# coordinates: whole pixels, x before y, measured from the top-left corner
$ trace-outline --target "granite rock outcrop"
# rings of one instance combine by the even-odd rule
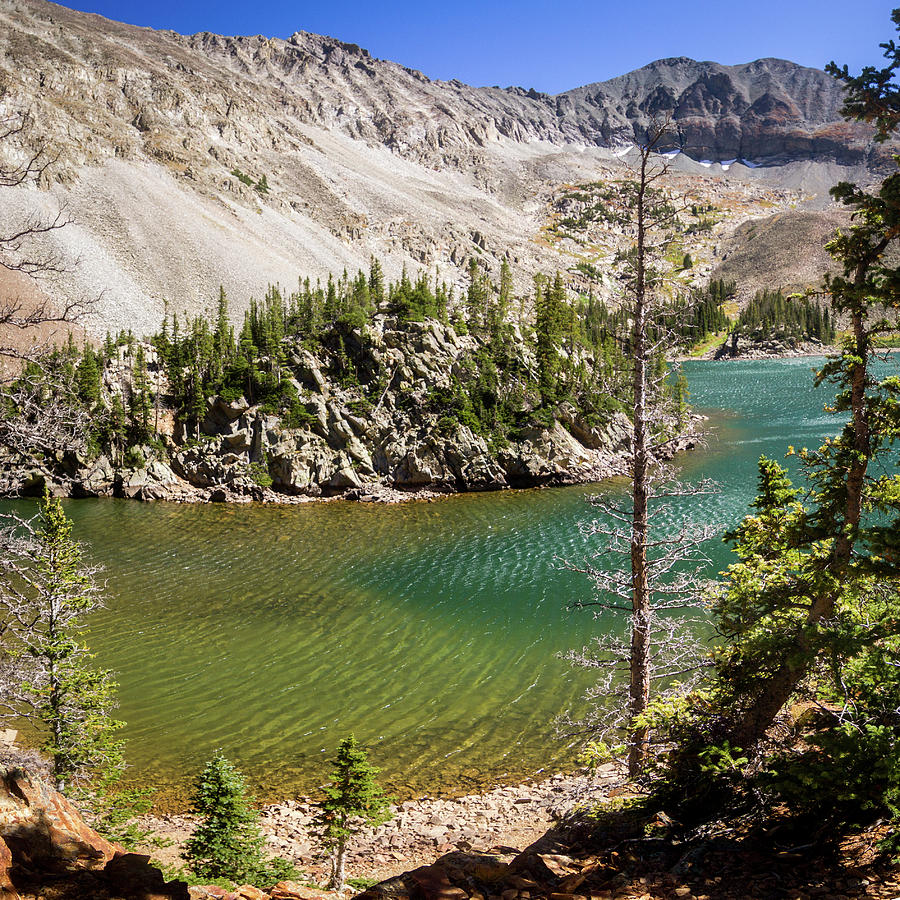
[[[8,494],[40,491],[46,482],[54,492],[83,497],[114,496],[145,500],[222,501],[235,500],[286,501],[339,496],[358,500],[387,501],[460,492],[592,482],[620,473],[626,465],[631,424],[621,412],[590,420],[570,401],[559,403],[550,422],[532,419],[507,437],[478,432],[444,407],[442,398],[481,346],[478,339],[439,321],[407,322],[379,313],[367,327],[346,336],[357,368],[368,370],[371,383],[384,386],[376,399],[365,399],[358,385],[347,385],[334,375],[332,355],[324,347],[315,352],[298,344],[286,352],[289,381],[298,399],[302,422],[289,422],[264,405],[253,405],[244,397],[209,397],[198,434],[186,431],[165,406],[171,402],[167,382],[151,345],[145,345],[155,391],[152,403],[161,407],[160,443],[134,448],[116,466],[107,454],[93,455],[84,447],[52,460],[25,459],[4,453],[0,490]],[[123,346],[104,372],[107,393],[127,397],[131,356]],[[535,364],[524,341],[517,347],[526,368]]]

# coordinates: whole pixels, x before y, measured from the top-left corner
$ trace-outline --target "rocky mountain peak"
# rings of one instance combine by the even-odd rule
[[[476,252],[489,268],[509,259],[526,285],[536,271],[570,266],[540,236],[556,186],[596,180],[657,116],[670,116],[678,128],[667,150],[681,152],[677,165],[701,178],[714,162],[728,163],[709,172],[716,177],[762,180],[797,188],[801,179],[820,190],[852,167],[856,173],[890,159],[891,147],[873,147],[868,129],[840,119],[841,88],[823,72],[772,58],[734,67],[678,57],[657,61],[620,77],[552,95],[526,88],[471,87],[457,80],[439,82],[397,62],[381,60],[355,44],[299,30],[287,39],[198,33],[189,36],[119,23],[40,0],[0,0],[0,82],[10,89],[10,102],[33,112],[32,144],[50,146],[58,160],[47,184],[72,211],[79,224],[52,237],[82,263],[74,277],[88,294],[116,295],[111,314],[96,327],[155,327],[166,300],[188,313],[211,301],[220,283],[244,305],[271,282],[293,284],[298,276],[365,267],[372,252],[384,257],[389,275],[435,266],[462,285],[467,258]],[[10,217],[34,215],[44,201],[25,190],[0,192],[0,213]]]

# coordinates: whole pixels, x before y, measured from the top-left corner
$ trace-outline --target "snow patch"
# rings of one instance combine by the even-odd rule
[[[760,165],[758,164],[742,158],[740,161],[743,165],[749,168],[756,168]]]

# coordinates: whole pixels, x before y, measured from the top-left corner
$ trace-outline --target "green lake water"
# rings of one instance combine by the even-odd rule
[[[568,602],[591,595],[587,579],[562,567],[561,560],[582,561],[593,547],[581,528],[594,517],[585,496],[613,485],[469,495],[389,506],[336,502],[295,506],[142,504],[124,501],[72,501],[65,506],[94,559],[104,565],[109,608],[94,617],[89,640],[100,664],[116,672],[134,777],[160,785],[170,802],[183,798],[187,781],[217,748],[243,768],[260,796],[283,797],[316,789],[339,740],[352,731],[370,747],[386,784],[397,794],[467,790],[568,764],[573,749],[555,733],[554,719],[562,710],[577,710],[590,676],[559,659],[557,654],[586,643],[593,632],[623,624],[565,610]],[[745,513],[754,492],[756,460],[762,452],[781,458],[788,444],[812,446],[837,426],[821,408],[829,394],[812,388],[813,359],[686,364],[693,406],[711,417],[709,448],[683,455],[684,477],[713,477],[723,486],[719,494],[685,501],[685,511],[695,518],[731,526]],[[718,541],[710,548],[714,572],[728,564],[728,549]]]

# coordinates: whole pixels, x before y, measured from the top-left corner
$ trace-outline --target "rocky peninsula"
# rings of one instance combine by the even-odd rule
[[[510,324],[503,347],[505,369],[498,372],[485,337],[435,318],[412,322],[378,311],[364,326],[336,328],[315,344],[283,338],[278,354],[252,360],[256,368],[279,366],[278,399],[233,389],[200,396],[190,413],[179,403],[177,378],[158,343],[120,340],[99,357],[95,395],[73,444],[40,454],[5,449],[0,465],[0,491],[6,495],[28,495],[49,486],[53,493],[76,497],[120,497],[144,500],[301,502],[323,498],[392,501],[462,492],[594,482],[623,472],[629,451],[630,421],[611,396],[602,409],[584,385],[600,376],[600,362],[584,347],[555,350],[559,372],[577,372],[550,402],[536,385],[542,377],[535,341]],[[687,420],[682,440],[672,440],[671,452],[693,444]],[[147,427],[141,439],[132,437],[142,417]],[[115,431],[115,415],[132,423]]]

